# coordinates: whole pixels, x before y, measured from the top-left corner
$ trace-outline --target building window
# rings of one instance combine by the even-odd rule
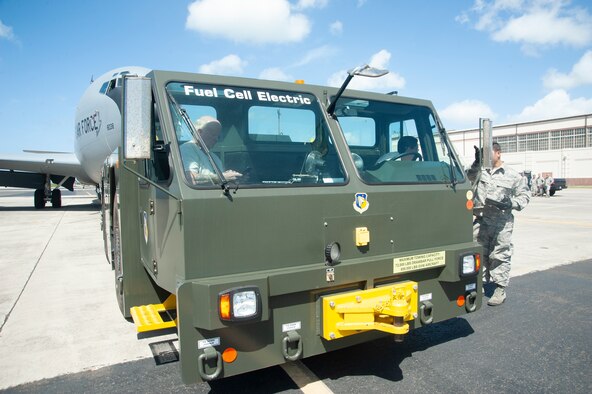
[[[585,134],[586,130],[584,129],[576,129],[574,133],[574,148],[582,148],[586,146],[586,136]]]
[[[528,144],[529,150],[534,151],[538,151],[549,150],[549,132],[541,132],[530,135],[530,140]]]
[[[564,130],[562,131],[561,132],[561,147],[562,149],[567,148],[573,148],[574,146],[574,140],[573,136],[574,134],[574,130]]]
[[[509,136],[503,136],[494,138],[493,141],[499,143],[502,150],[502,152],[516,152],[517,150],[516,137],[515,135],[511,135]]]
[[[592,146],[590,140],[592,133],[592,129],[588,129],[588,143],[586,140],[586,129],[571,129],[567,130],[522,134],[517,136],[517,144],[515,136],[510,136],[498,137],[494,140],[498,142],[502,147],[503,151],[508,152],[542,151],[575,148],[583,148],[587,146]]]
[[[526,143],[527,135],[519,135],[518,138],[518,149],[517,151],[521,152],[526,151]]]
[[[494,137],[493,141],[499,143],[503,152],[519,152],[556,150],[592,147],[592,127],[582,127],[580,128],[547,131]]]
[[[550,132],[550,149],[552,150],[556,150],[561,148],[561,132],[559,131],[554,131]]]

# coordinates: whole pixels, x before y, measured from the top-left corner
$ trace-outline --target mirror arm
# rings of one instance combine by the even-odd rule
[[[344,82],[339,89],[337,93],[332,100],[327,108],[327,113],[332,117],[334,117],[334,113],[337,101],[341,96],[348,85],[354,76],[358,75],[375,78],[382,76],[388,73],[388,70],[382,70],[374,68],[367,64],[366,65],[358,67],[348,71],[348,75]]]
[[[338,99],[340,98],[347,86],[355,75],[354,72],[350,72],[345,80],[343,84],[341,86],[337,93],[333,98],[333,99],[327,108],[327,111],[329,115],[333,117],[334,116],[334,112]]]

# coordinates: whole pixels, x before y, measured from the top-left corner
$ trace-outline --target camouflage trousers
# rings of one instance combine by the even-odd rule
[[[501,218],[497,221],[485,220],[481,218],[475,220],[473,226],[473,239],[484,248],[482,260],[484,282],[489,282],[490,280],[496,284],[504,287],[508,286],[509,282],[511,263],[511,257],[513,253],[513,246],[511,239],[514,221],[513,215],[508,218]]]

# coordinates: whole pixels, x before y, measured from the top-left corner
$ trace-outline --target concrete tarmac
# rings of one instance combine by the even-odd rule
[[[92,203],[96,196],[94,188],[63,193],[63,207],[59,209],[48,207],[39,211],[33,208],[32,191],[13,189],[0,189],[0,269],[3,285],[0,290],[0,389],[28,382],[69,373],[95,369],[118,363],[152,356],[149,343],[177,337],[172,335],[138,340],[134,325],[121,317],[114,291],[114,274],[105,257],[101,232],[99,206]]]
[[[0,189],[0,271],[4,280],[0,292],[0,390],[38,380],[85,371],[90,371],[136,360],[139,364],[154,363],[150,346],[165,341],[174,341],[175,335],[137,340],[134,325],[121,317],[114,294],[114,277],[104,255],[98,206],[91,204],[95,197],[93,189],[78,190],[74,193],[63,192],[63,208],[38,210],[32,209],[33,199],[31,190]],[[515,252],[513,260],[512,276],[516,276],[588,259],[592,256],[592,189],[567,189],[550,198],[534,198],[525,211],[516,213],[514,237]],[[269,373],[278,374],[277,369],[270,369]],[[510,298],[512,294],[512,282],[509,289]],[[252,375],[263,377],[265,373]]]
[[[592,188],[572,188],[559,191],[552,197],[532,197],[530,203],[524,211],[514,212],[515,224],[513,236],[514,252],[511,275],[516,276],[592,258]]]
[[[592,298],[592,259],[513,278],[512,293],[501,307],[485,307],[476,313],[417,329],[406,335],[403,343],[395,343],[390,337],[305,359],[298,363],[312,374],[316,385],[323,384],[324,391],[307,385],[296,385],[285,372],[284,367],[299,364],[289,363],[208,383],[185,385],[181,382],[176,362],[158,364],[152,359],[143,359],[114,365],[96,370],[70,374],[25,384],[9,389],[9,393],[110,393],[275,393],[418,393],[471,393],[490,394],[543,393],[588,394],[592,392],[592,375],[589,370],[592,363],[592,339],[590,335],[592,324],[592,308],[586,300]]]

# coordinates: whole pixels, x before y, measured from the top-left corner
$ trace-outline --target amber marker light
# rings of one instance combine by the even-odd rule
[[[465,302],[465,298],[464,295],[459,295],[457,299],[457,305],[460,307],[464,306]]]
[[[474,204],[472,200],[467,200],[466,205],[466,209],[468,210],[472,210],[474,206]]]
[[[237,358],[238,354],[236,349],[232,348],[228,348],[223,351],[222,356],[223,361],[227,363],[231,363],[235,361]]]
[[[299,80],[295,80],[295,84],[303,84],[306,82],[302,79],[297,79]]]
[[[479,271],[481,264],[481,260],[480,255],[481,254],[477,253],[475,255],[475,265],[476,263],[475,270],[478,271]]]
[[[230,294],[226,293],[228,294],[224,294],[220,295],[219,300],[219,307],[220,317],[223,319],[228,320],[231,318],[230,311],[231,308],[230,303]]]

